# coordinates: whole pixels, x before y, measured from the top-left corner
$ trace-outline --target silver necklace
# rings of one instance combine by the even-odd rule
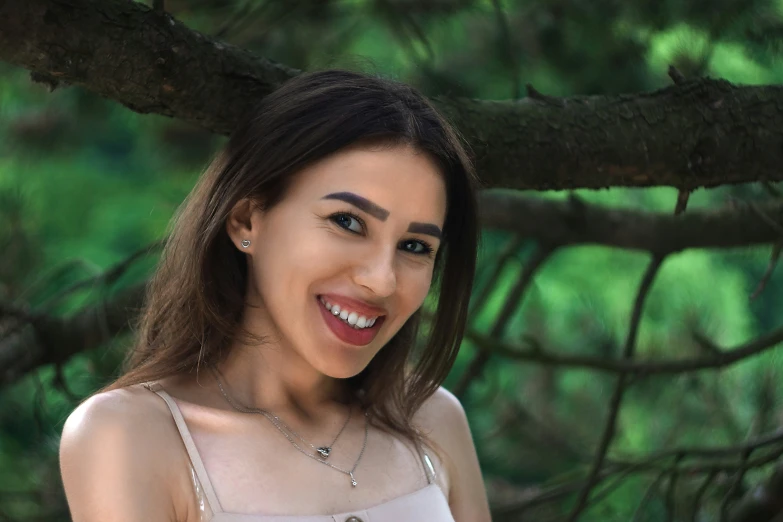
[[[366,447],[368,436],[368,413],[365,411],[365,431],[363,444],[359,455],[351,470],[345,470],[330,463],[324,459],[329,456],[331,448],[347,425],[351,415],[352,409],[349,412],[348,418],[335,439],[329,446],[323,447],[316,447],[306,441],[292,429],[276,416],[265,410],[258,408],[249,408],[236,403],[225,390],[220,379],[216,368],[210,367],[213,372],[219,388],[222,394],[227,401],[234,409],[243,413],[257,413],[261,414],[273,423],[273,424],[298,451],[316,461],[326,465],[350,477],[352,487],[356,487],[357,483],[354,476],[354,473],[362,457]],[[312,447],[316,450],[318,455],[310,453],[299,446],[286,430],[290,431],[298,438]]]
[[[215,376],[219,387],[223,395],[231,406],[238,411],[245,413],[260,413],[268,418],[271,416],[274,423],[278,423],[304,443],[310,446],[321,457],[325,459],[328,458],[334,445],[347,426],[351,418],[353,409],[352,405],[349,405],[349,413],[342,427],[329,445],[317,447],[302,437],[294,430],[277,416],[268,411],[257,408],[252,408],[240,405],[227,394],[222,385],[223,384],[217,374]],[[213,373],[218,371],[213,368]]]

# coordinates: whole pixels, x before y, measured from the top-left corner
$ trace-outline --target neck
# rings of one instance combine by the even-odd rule
[[[352,401],[352,395],[343,380],[332,378],[319,373],[293,352],[277,345],[263,344],[258,346],[236,345],[230,349],[228,358],[215,367],[224,389],[231,399],[243,407],[258,408],[277,414],[295,415],[305,422],[318,423],[336,410],[343,411]]]

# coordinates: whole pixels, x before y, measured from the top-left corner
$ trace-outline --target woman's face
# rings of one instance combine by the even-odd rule
[[[254,327],[278,342],[285,355],[299,359],[325,375],[336,378],[347,378],[360,372],[422,304],[429,290],[446,212],[446,192],[443,177],[430,157],[407,146],[390,147],[356,147],[343,150],[305,169],[296,176],[284,199],[266,213],[254,209],[248,228],[230,233],[238,248],[242,239],[250,239],[249,255],[249,302],[261,307],[248,309]]]

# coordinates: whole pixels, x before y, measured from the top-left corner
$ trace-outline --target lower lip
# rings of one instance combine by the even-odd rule
[[[369,344],[376,336],[385,317],[378,317],[372,327],[368,327],[360,329],[354,328],[333,314],[321,303],[319,298],[316,298],[316,303],[328,327],[336,336],[340,340],[351,345],[362,346]]]

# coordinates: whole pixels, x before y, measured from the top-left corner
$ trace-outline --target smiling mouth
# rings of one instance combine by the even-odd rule
[[[350,310],[351,309],[342,309],[339,305],[330,303],[327,299],[320,295],[318,299],[322,306],[333,315],[352,327],[358,329],[371,328],[381,316],[366,316]]]
[[[329,308],[330,303],[321,296],[316,296],[317,305],[326,324],[331,332],[340,340],[346,343],[357,346],[363,346],[369,344],[376,336],[385,319],[383,315],[369,318],[369,322],[367,316],[360,316],[355,312],[350,312],[347,310],[341,310],[338,305],[333,305]],[[360,326],[362,317],[364,320],[364,326]]]

